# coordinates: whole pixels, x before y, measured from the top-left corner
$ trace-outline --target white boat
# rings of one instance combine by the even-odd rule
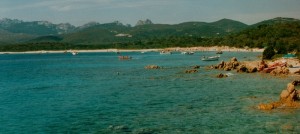
[[[164,54],[162,55],[168,54],[172,54],[172,52],[170,51],[161,51],[160,54]]]
[[[189,55],[193,55],[195,53],[193,52],[181,52],[181,54]]]
[[[72,50],[72,55],[77,55],[78,53],[79,52],[73,51]]]
[[[206,57],[204,56],[200,59],[203,61],[216,61],[221,57],[219,56],[214,56]]]

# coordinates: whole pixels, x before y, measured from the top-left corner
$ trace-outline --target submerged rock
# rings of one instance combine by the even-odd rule
[[[196,65],[191,67],[194,69],[199,69],[201,67],[198,65]]]
[[[199,71],[195,69],[194,69],[190,70],[186,70],[185,73],[195,73]]]
[[[143,68],[148,69],[159,69],[162,68],[157,65],[148,65]]]
[[[111,124],[108,128],[114,131],[128,132],[131,132],[129,128],[127,126],[123,125],[116,126],[112,125]]]
[[[217,75],[217,78],[221,78],[228,77],[228,75],[220,73],[220,74]]]
[[[260,104],[258,107],[258,109],[265,110],[270,110],[274,109],[274,105],[271,103],[269,104]]]
[[[136,134],[151,134],[155,132],[153,129],[147,128],[139,128],[141,129],[134,130],[133,133]]]

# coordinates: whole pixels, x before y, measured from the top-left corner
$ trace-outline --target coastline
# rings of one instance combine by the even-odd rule
[[[195,51],[193,52],[202,51],[215,51],[234,52],[263,52],[264,49],[254,48],[239,48],[224,46],[218,47],[220,46],[215,46],[211,47],[188,47],[184,48],[180,47],[164,48],[160,49],[105,49],[87,50],[45,50],[33,51],[15,52],[0,52],[0,54],[33,54],[52,53],[71,53],[75,51],[75,52],[82,53],[86,53],[105,52],[148,52],[153,51],[158,52],[163,50],[172,51]]]

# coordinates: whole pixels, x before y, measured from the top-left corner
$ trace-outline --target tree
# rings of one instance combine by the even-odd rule
[[[273,47],[271,46],[267,47],[263,52],[263,59],[270,59],[276,54]]]
[[[281,41],[280,41],[278,42],[277,42],[274,48],[275,49],[277,50],[277,54],[286,54],[287,53],[287,49],[285,45],[283,44],[286,44]]]

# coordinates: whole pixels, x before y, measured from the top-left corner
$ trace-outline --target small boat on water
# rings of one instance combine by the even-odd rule
[[[160,54],[164,55],[171,54],[173,53],[170,51],[161,51]]]
[[[72,51],[72,53],[71,51],[72,55],[77,55],[79,53],[76,51]]]
[[[223,54],[223,52],[221,51],[217,51],[216,54]]]
[[[119,60],[129,60],[133,58],[130,56],[118,56]]]
[[[204,56],[200,59],[203,61],[216,61],[221,57],[219,56],[212,56],[208,57]]]
[[[189,51],[191,52],[181,52],[181,54],[189,55],[193,55],[195,53],[193,52]]]

